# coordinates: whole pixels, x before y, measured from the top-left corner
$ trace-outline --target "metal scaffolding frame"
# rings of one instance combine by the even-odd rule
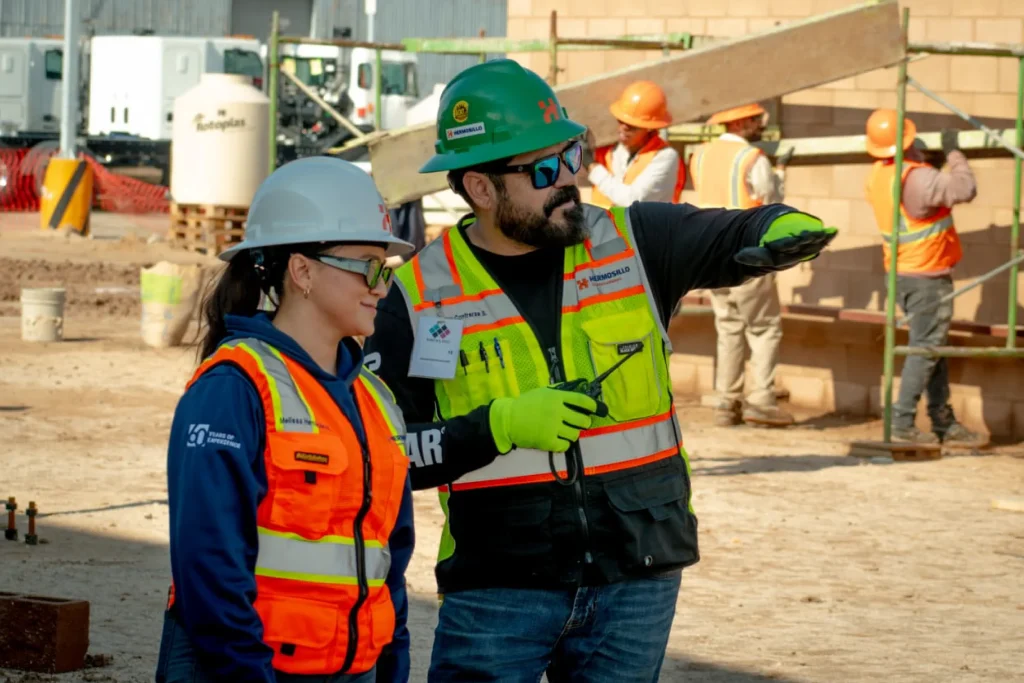
[[[1006,148],[1014,156],[1015,174],[1014,200],[1010,240],[1010,258],[1006,263],[954,292],[942,301],[950,300],[1008,269],[1010,273],[1008,293],[1007,336],[1005,347],[913,347],[896,345],[896,308],[897,258],[902,195],[902,182],[893,182],[893,215],[889,243],[891,264],[888,275],[883,373],[884,390],[883,441],[891,442],[895,356],[963,357],[968,358],[1024,358],[1024,350],[1016,346],[1017,304],[1017,283],[1020,263],[1024,260],[1020,247],[1020,221],[1022,166],[1024,139],[1024,45],[1011,45],[972,43],[909,43],[907,38],[909,27],[909,8],[904,8],[902,18],[903,39],[908,56],[898,65],[896,141],[903,140],[907,85],[911,85],[981,131],[995,144]],[[1015,141],[1013,146],[1006,143],[1002,134],[989,129],[908,76],[907,69],[912,54],[942,54],[954,56],[992,56],[1018,59],[1018,78]],[[904,159],[903,145],[897,144],[894,162],[896,178],[901,178]]]
[[[268,48],[268,64],[267,93],[270,100],[269,152],[268,161],[270,173],[277,167],[277,96],[279,84],[280,58],[279,49],[281,44],[310,44],[340,47],[362,47],[374,50],[376,63],[374,71],[375,87],[374,115],[376,132],[357,136],[348,140],[341,146],[326,151],[336,153],[364,144],[381,130],[381,73],[382,51],[386,50],[458,55],[479,55],[480,61],[484,62],[488,53],[547,52],[551,60],[548,79],[553,86],[557,81],[557,62],[559,50],[588,51],[613,49],[636,50],[660,49],[666,57],[674,50],[688,50],[714,42],[714,38],[683,32],[647,35],[627,35],[602,38],[583,38],[559,37],[557,27],[557,11],[551,10],[549,38],[520,40],[497,37],[455,38],[406,38],[400,43],[381,43],[342,39],[322,39],[280,35],[279,12],[273,11]],[[351,123],[321,100],[289,74],[285,73],[291,82],[351,132]]]

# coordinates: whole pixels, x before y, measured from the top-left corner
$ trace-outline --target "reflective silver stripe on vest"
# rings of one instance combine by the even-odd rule
[[[653,315],[664,345],[666,354],[672,354],[672,346],[668,331],[663,322],[662,313],[657,302],[654,298],[652,288],[641,259],[638,254],[635,260],[638,266],[638,270],[648,301],[649,308]],[[628,209],[625,213],[625,228],[631,244],[637,244],[635,233],[632,227]],[[667,315],[671,312],[663,312]]]
[[[439,313],[437,308],[432,308],[420,311],[420,314],[433,315],[439,315],[446,318],[462,320],[466,328],[477,325],[493,324],[499,321],[521,316],[519,311],[507,296],[500,291],[480,299],[442,305]]]
[[[575,273],[575,278],[564,280],[563,285],[562,306],[572,307],[596,297],[619,293],[643,284],[640,268],[635,265],[637,260],[633,257],[619,258],[595,268],[587,264],[580,264]],[[585,205],[585,217],[591,242],[591,254],[595,261],[624,253],[628,248],[626,242],[619,234],[613,222],[604,210]]]
[[[901,214],[898,238],[898,243],[902,245],[927,239],[933,237],[954,227],[954,223],[952,213],[935,223],[912,232],[908,232],[906,223],[904,218]]]
[[[356,583],[358,575],[356,550],[353,539],[334,537],[318,541],[309,541],[293,534],[282,534],[259,528],[258,551],[255,571],[257,575],[284,578],[321,583]],[[390,548],[367,544],[365,546],[365,559],[367,580],[380,582],[386,579],[391,563]]]
[[[673,449],[678,449],[680,444],[673,412],[657,422],[646,426],[593,435],[583,435],[579,440],[585,468],[605,467],[635,460]],[[511,452],[497,458],[488,465],[465,475],[455,482],[456,489],[460,484],[475,484],[551,474],[548,452],[529,449],[516,449]],[[566,468],[564,454],[554,454],[554,466],[563,472]]]
[[[280,412],[274,416],[277,431],[286,432],[313,433],[314,427],[314,417],[284,363],[268,344],[258,339],[248,338],[229,342],[226,346],[231,347],[242,346],[251,351],[258,357],[267,378],[270,391],[276,399],[275,406]]]
[[[445,236],[436,240],[437,246],[432,249],[424,249],[419,253],[421,273],[425,290],[423,294],[424,301],[436,301],[461,295],[461,288],[454,284],[443,243]],[[451,229],[458,229],[457,226]]]
[[[391,391],[383,381],[364,367],[360,374],[361,379],[371,386],[379,399],[379,405],[390,421],[395,430],[395,434],[403,436],[407,432],[403,414],[394,399]]]

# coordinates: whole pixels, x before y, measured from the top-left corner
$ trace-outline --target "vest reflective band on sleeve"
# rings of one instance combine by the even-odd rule
[[[259,340],[248,339],[227,344],[228,347],[236,347],[249,353],[255,360],[266,379],[274,410],[275,430],[281,432],[318,433],[319,429],[311,409],[290,374],[279,351]]]
[[[923,226],[912,232],[908,232],[907,226],[904,218],[901,214],[901,219],[899,227],[898,244],[906,244],[924,240],[938,235],[954,227],[954,221],[951,214],[932,224]]]
[[[255,575],[315,583],[357,585],[357,559],[354,539],[340,536],[327,536],[316,541],[307,540],[295,534],[275,531],[258,527],[259,545],[255,571]],[[369,539],[365,544],[365,558],[368,583],[371,587],[382,586],[390,569],[391,559],[389,548]]]
[[[641,420],[581,432],[580,443],[585,475],[594,475],[638,466],[680,454],[680,440],[673,413],[669,413]],[[497,458],[489,465],[464,475],[453,484],[454,491],[482,488],[554,481],[548,452],[529,449],[516,449]],[[565,472],[564,454],[555,454],[554,461],[562,477]]]

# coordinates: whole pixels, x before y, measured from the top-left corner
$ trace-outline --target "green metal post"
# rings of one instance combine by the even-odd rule
[[[549,52],[549,74],[548,78],[549,84],[553,86],[557,84],[558,63],[557,65],[558,56],[557,10],[552,10],[550,15],[549,32],[549,42],[548,46]]]
[[[1015,157],[1014,205],[1010,238],[1010,258],[1014,260],[1018,255],[1020,244],[1020,221],[1022,166],[1022,161],[1019,157]],[[1015,348],[1016,340],[1018,285],[1019,266],[1014,264],[1010,271],[1008,294],[1007,337],[1006,346],[1009,350]],[[1018,65],[1018,79],[1016,125],[1016,145],[1019,149],[1024,147],[1024,58],[1020,58]]]
[[[276,168],[277,158],[277,129],[279,50],[279,13],[275,10],[272,15],[272,22],[269,46],[268,83],[269,113],[268,167],[269,173],[273,173]]]
[[[896,309],[897,260],[899,229],[901,217],[903,150],[903,144],[907,81],[907,60],[903,59],[899,64],[897,88],[897,122],[895,140],[894,178],[893,187],[893,209],[891,231],[889,238],[890,260],[888,278],[884,356],[883,369],[884,395],[883,440],[888,443],[891,439],[893,392],[893,379],[895,363]],[[909,9],[903,8],[902,41],[905,47],[908,41]]]
[[[375,79],[375,106],[374,113],[375,127],[378,132],[382,129],[382,49],[375,49],[375,69],[374,73]]]

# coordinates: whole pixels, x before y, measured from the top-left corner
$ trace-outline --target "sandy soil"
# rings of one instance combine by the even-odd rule
[[[1024,495],[1024,449],[1020,445],[925,463],[867,463],[845,456],[849,439],[878,437],[879,423],[803,414],[799,425],[785,431],[716,428],[696,397],[682,398],[679,407],[694,467],[695,503],[701,522],[702,561],[685,575],[662,681],[1024,681],[1024,514],[991,509],[993,497]],[[197,259],[144,240],[164,223],[112,218],[104,239],[82,240],[45,237],[0,214],[0,428],[6,447],[0,466],[0,496],[16,495],[21,506],[34,499],[40,507],[39,532],[48,543],[34,547],[0,541],[0,589],[90,600],[92,611],[90,652],[114,657],[110,666],[54,677],[0,670],[0,681],[152,681],[167,581],[167,515],[164,473],[165,441],[175,403],[195,360],[190,349],[150,350],[138,340],[138,266],[170,256],[193,263]],[[432,563],[442,521],[432,493],[416,497],[418,548],[408,577],[412,592],[413,680],[424,680],[436,615]],[[17,288],[44,283],[68,284],[72,293],[63,343],[43,345],[20,342]]]

